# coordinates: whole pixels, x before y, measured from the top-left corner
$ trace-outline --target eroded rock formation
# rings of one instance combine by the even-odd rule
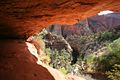
[[[0,36],[1,36],[5,38],[7,37],[12,38],[26,38],[34,33],[41,31],[42,28],[50,24],[56,23],[65,24],[72,24],[77,22],[77,20],[81,20],[86,18],[87,17],[94,15],[99,12],[103,10],[109,10],[116,11],[120,11],[120,0],[33,0],[0,0]]]

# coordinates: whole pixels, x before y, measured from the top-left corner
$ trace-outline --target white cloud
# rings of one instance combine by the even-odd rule
[[[104,15],[108,14],[113,13],[113,11],[107,10],[103,11],[101,11],[101,12],[97,14],[99,15]]]

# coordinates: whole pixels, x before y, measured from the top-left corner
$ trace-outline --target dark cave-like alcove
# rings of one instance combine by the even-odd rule
[[[77,50],[73,48],[72,47],[73,51],[72,54],[72,58],[71,65],[75,64],[76,63],[79,56],[79,54],[78,50]]]

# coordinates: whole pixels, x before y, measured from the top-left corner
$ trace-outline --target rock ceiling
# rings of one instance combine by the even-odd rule
[[[62,24],[73,24],[77,22],[77,19],[82,20],[90,16],[92,16],[101,11],[105,10],[120,11],[120,0],[0,0],[0,36],[3,36],[0,38],[26,38],[31,35],[37,32],[41,31],[42,28],[48,26],[48,25],[57,23]]]

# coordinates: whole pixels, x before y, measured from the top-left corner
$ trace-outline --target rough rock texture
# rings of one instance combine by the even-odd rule
[[[105,10],[107,10],[120,11],[120,0],[0,0],[0,36],[2,36],[2,38],[26,38],[36,32],[41,31],[42,28],[50,24],[57,23],[66,24],[72,24],[76,22],[77,22],[78,19],[81,20],[87,17],[94,15],[100,11]]]
[[[36,63],[37,59],[32,55],[31,54],[27,48],[26,44],[24,43],[26,42],[15,40],[0,40],[0,80],[55,80],[52,75],[51,75],[47,69],[40,65],[39,65]]]
[[[41,58],[37,52],[37,50],[35,46],[36,45],[31,44],[33,43],[26,42],[27,45],[29,50],[33,56],[34,55],[37,59],[37,64],[41,65],[47,69],[55,79],[56,80],[66,80],[64,75],[59,71],[55,69],[54,69],[48,65],[44,64],[45,63],[41,61]],[[41,51],[40,53],[42,53]],[[41,79],[40,78],[40,80],[41,80]]]

